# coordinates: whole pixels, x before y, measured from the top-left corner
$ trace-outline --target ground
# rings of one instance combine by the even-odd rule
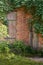
[[[43,62],[43,58],[40,58],[36,57],[34,58],[28,58],[30,59],[37,62]]]
[[[5,57],[1,58],[0,56],[0,65],[43,65],[43,62],[37,62],[34,60],[33,60],[30,58],[20,56],[16,56],[16,55],[12,57],[7,57],[3,58]],[[10,55],[9,54],[9,56],[10,56]]]

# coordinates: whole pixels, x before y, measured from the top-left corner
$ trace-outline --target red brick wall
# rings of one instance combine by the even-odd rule
[[[21,40],[27,42],[28,44],[29,40],[29,32],[28,23],[26,19],[26,15],[23,10],[22,8],[21,8],[17,10],[17,21],[16,30],[17,28],[16,38],[17,40]]]
[[[16,18],[16,20],[14,22],[9,22],[9,34],[11,37],[15,37],[17,40],[22,40],[22,41],[25,41],[26,43],[29,43],[30,39],[29,39],[30,32],[29,32],[29,25],[28,24],[27,19],[32,17],[30,13],[29,14],[26,14],[24,13],[24,8],[20,8],[16,10],[16,17],[14,16],[14,18]],[[40,37],[40,35],[39,35],[39,46],[43,44],[43,38]],[[8,18],[10,17],[9,14],[8,15],[9,17]],[[35,39],[33,38],[33,40]],[[15,24],[16,21],[16,24]],[[10,14],[11,14],[11,13]],[[12,15],[11,16],[12,16]],[[15,33],[14,33],[15,32]],[[16,36],[16,37],[15,36]]]

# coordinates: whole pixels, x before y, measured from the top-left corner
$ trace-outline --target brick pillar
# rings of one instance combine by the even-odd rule
[[[17,30],[16,35],[16,39],[19,40],[25,41],[27,44],[29,41],[29,35],[28,22],[26,20],[26,16],[22,8],[20,9],[18,9],[17,12],[17,23],[16,28]]]

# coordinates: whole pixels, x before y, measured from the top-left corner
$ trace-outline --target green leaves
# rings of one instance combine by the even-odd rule
[[[33,30],[35,31],[33,32],[40,33],[40,23],[36,22],[35,23],[33,26],[35,29]]]
[[[7,0],[0,0],[0,19],[5,19],[7,11],[9,11],[10,8],[7,2]]]
[[[0,23],[0,38],[5,37],[8,35],[7,32],[7,27],[4,25]]]
[[[2,17],[3,19],[2,13],[3,15],[3,8],[4,4],[1,0],[0,3],[0,19]]]

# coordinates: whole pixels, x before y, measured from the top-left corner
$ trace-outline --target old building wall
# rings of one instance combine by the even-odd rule
[[[9,32],[9,36],[16,39],[17,40],[21,40],[27,43],[28,45],[30,42],[30,36],[29,25],[27,21],[27,19],[30,19],[32,17],[30,13],[29,14],[27,13],[28,14],[25,13],[23,8],[20,8],[16,10],[16,13],[15,11],[8,14],[7,19],[8,17],[8,26]],[[37,43],[37,34],[35,33],[33,33],[33,46],[38,46],[36,45],[41,46],[43,43],[43,37],[42,39],[39,35],[38,38],[38,42],[40,43]]]
[[[17,31],[16,34],[16,38],[17,40],[21,40],[27,43],[29,43],[29,31],[28,24],[25,13],[24,12],[22,8],[21,8],[17,10],[17,23],[16,27]]]

